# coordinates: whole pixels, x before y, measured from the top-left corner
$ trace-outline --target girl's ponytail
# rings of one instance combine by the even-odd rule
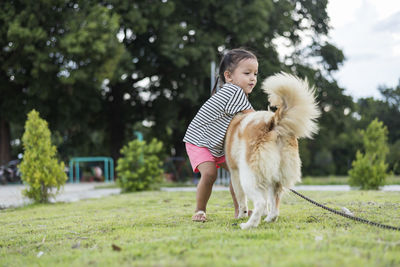
[[[216,93],[218,82],[219,84],[219,76],[217,76],[215,83],[211,92],[211,95],[214,95]]]

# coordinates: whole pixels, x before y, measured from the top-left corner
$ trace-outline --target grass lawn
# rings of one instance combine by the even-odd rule
[[[233,208],[229,192],[213,192],[208,209],[208,223],[193,223],[190,219],[194,209],[195,192],[162,192],[147,192],[127,194],[77,202],[45,205],[33,205],[15,209],[0,210],[0,266],[400,266],[400,232],[390,231],[359,223],[338,216],[308,203],[291,193],[286,193],[281,206],[281,216],[276,223],[269,224],[263,223],[256,229],[242,231],[237,224],[243,221],[233,219]],[[348,192],[303,192],[309,197],[336,209],[343,207],[350,209],[356,216],[396,226],[400,226],[400,192],[359,191]]]

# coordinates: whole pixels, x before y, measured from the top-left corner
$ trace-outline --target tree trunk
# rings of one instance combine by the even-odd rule
[[[9,122],[2,118],[0,118],[0,165],[2,165],[10,161],[11,159],[11,144],[10,146],[11,140],[10,127]]]

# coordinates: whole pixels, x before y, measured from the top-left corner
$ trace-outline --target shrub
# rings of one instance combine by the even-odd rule
[[[364,154],[357,150],[356,160],[352,162],[352,168],[349,172],[350,177],[349,182],[351,186],[358,186],[362,189],[378,189],[384,182],[387,175],[387,170],[388,166],[385,162],[389,149],[387,142],[388,129],[376,119],[371,122],[366,131],[361,131],[365,153]]]
[[[23,159],[20,165],[20,170],[22,175],[22,179],[28,187],[23,192],[26,196],[32,199],[36,202],[44,203],[49,201],[49,198],[53,196],[59,192],[61,186],[65,184],[67,177],[64,171],[64,166],[63,162],[59,162],[56,158],[57,151],[55,146],[51,144],[51,134],[46,121],[40,118],[39,113],[33,109],[28,115],[28,118],[25,125],[25,131],[22,138],[24,151]],[[52,187],[56,187],[56,192],[52,193]]]
[[[163,170],[162,167],[163,162],[161,159],[163,154],[162,152],[163,146],[162,142],[154,139],[148,144],[144,141],[134,140],[128,143],[128,145],[124,146],[121,150],[122,157],[118,160],[117,165],[118,183],[123,192],[141,191],[149,189],[155,183],[162,181]]]

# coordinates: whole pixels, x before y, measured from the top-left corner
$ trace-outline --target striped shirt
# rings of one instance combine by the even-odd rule
[[[220,157],[224,155],[224,144],[226,132],[231,121],[236,114],[244,110],[253,109],[245,93],[240,87],[230,83],[225,83],[217,92],[204,103],[190,124],[187,130],[183,140],[184,141],[200,147],[207,147],[213,156]]]

